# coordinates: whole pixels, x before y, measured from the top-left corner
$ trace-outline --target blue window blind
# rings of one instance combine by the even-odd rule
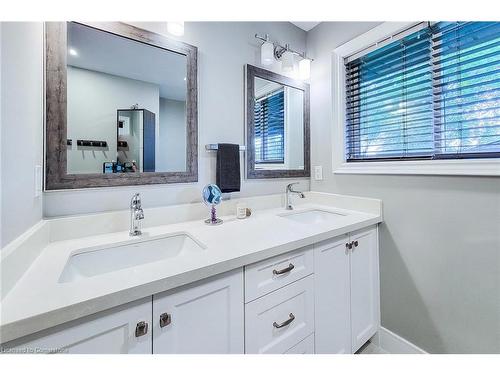
[[[500,22],[438,22],[355,59],[346,59],[346,161],[396,159],[500,157]]]
[[[437,24],[433,31],[433,47],[432,52],[435,93],[436,157],[474,157],[499,156],[500,152],[500,22],[442,22]]]
[[[255,132],[255,162],[259,164],[269,163],[284,164],[284,90],[283,88],[256,100],[254,110]]]

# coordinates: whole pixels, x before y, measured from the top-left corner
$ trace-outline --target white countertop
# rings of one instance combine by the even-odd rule
[[[223,217],[224,223],[218,226],[208,226],[201,220],[190,221],[144,228],[142,238],[175,233],[187,233],[207,247],[202,251],[73,281],[64,283],[58,281],[70,255],[78,249],[136,240],[130,237],[127,231],[114,232],[73,239],[49,242],[1,301],[1,342],[5,342],[91,314],[237,268],[311,244],[381,222],[382,218],[381,212],[365,212],[340,208],[325,203],[328,199],[323,198],[314,203],[299,204],[294,212],[313,209],[319,209],[346,214],[331,222],[326,221],[313,225],[296,222],[277,215],[287,212],[282,208],[274,208],[255,211],[249,218],[240,220],[232,216]]]

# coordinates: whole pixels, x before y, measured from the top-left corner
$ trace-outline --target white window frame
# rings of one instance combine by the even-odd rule
[[[389,35],[394,35],[416,24],[415,22],[385,22],[335,49],[332,58],[332,101],[334,120],[332,135],[332,165],[334,174],[398,174],[421,175],[460,175],[483,176],[500,176],[500,159],[468,159],[446,160],[416,160],[369,162],[358,161],[348,163],[346,159],[345,126],[345,111],[346,103],[344,58],[358,52],[379,41],[386,39]]]

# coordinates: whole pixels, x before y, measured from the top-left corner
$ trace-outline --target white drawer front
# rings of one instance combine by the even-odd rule
[[[296,345],[314,332],[314,307],[313,284],[313,274],[307,277],[245,305],[245,343],[246,353],[258,354],[259,353],[282,354]],[[284,326],[280,328],[275,327],[275,323]]]
[[[312,334],[287,351],[286,352],[285,354],[314,354],[314,334]]]
[[[284,286],[313,273],[313,255],[312,246],[308,246],[298,250],[265,260],[245,267],[245,302],[251,301]]]

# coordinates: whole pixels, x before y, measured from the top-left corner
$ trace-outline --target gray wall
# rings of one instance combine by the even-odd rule
[[[119,209],[127,209],[132,194],[137,191],[142,193],[142,202],[145,207],[187,202],[199,202],[202,187],[209,182],[215,182],[215,164],[216,156],[214,152],[209,153],[204,150],[205,144],[223,142],[244,144],[244,63],[258,65],[260,58],[260,42],[253,37],[255,33],[263,34],[268,33],[275,39],[283,43],[288,41],[296,50],[305,50],[306,32],[287,22],[236,22],[187,22],[185,26],[185,35],[180,39],[198,47],[198,81],[199,171],[199,183],[98,189],[88,189],[81,191],[47,192],[44,196],[44,216],[52,216]],[[241,193],[231,193],[232,197],[266,194],[282,192],[289,180],[254,180],[242,182]],[[166,33],[166,22],[153,22],[137,24],[138,26],[162,33]],[[309,190],[309,179],[301,179],[301,189]],[[270,68],[276,70],[277,66]]]
[[[1,235],[0,246],[7,244],[41,219],[42,215],[42,197],[35,198],[35,181],[34,166],[42,164],[42,142],[43,120],[42,116],[43,92],[42,57],[43,48],[42,23],[14,23],[2,22],[0,26],[1,30],[1,137]]]
[[[321,140],[329,139],[333,121],[331,81],[331,52],[339,45],[375,26],[375,23],[322,23],[307,34],[307,53],[315,59],[312,66],[311,91],[312,165],[322,165],[324,169],[324,181],[311,181],[312,190],[379,198],[384,202],[384,223],[381,227],[380,242],[381,296],[382,325],[431,353],[500,353],[500,178],[425,176],[332,175],[332,144]]]

